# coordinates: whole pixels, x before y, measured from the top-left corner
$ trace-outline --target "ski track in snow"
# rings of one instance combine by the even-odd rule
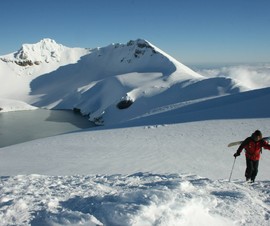
[[[202,225],[269,225],[270,211],[270,181],[260,181],[250,185],[239,181],[229,182],[225,180],[212,180],[193,175],[165,174],[138,173],[130,175],[112,175],[68,176],[21,175],[0,178],[0,219],[1,225],[31,225],[35,226],[48,225],[98,225],[123,226],[132,225],[137,226],[164,225],[198,225],[198,221]]]

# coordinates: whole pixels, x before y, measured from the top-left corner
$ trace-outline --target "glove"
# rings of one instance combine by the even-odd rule
[[[236,152],[233,156],[236,158],[238,156],[240,156],[240,153]]]

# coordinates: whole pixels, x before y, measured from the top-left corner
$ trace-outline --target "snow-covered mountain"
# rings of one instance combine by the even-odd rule
[[[103,48],[89,49],[63,47],[48,38],[34,45],[24,45],[22,49],[15,53],[0,57],[0,111],[35,109],[31,104],[37,107],[79,109],[85,114],[90,114],[90,119],[103,121],[106,125],[11,146],[0,148],[0,221],[2,226],[17,225],[66,225],[155,226],[234,225],[249,226],[258,225],[269,226],[270,212],[269,174],[270,168],[270,152],[265,150],[260,161],[259,173],[254,184],[244,183],[245,158],[243,153],[234,163],[233,154],[237,147],[227,148],[228,143],[246,138],[256,129],[260,129],[264,135],[269,135],[270,111],[269,105],[270,91],[270,66],[254,71],[237,68],[226,77],[224,73],[231,69],[222,69],[217,76],[213,76],[213,71],[207,71],[208,76],[202,76],[188,68],[145,40],[132,41],[125,44],[113,44]],[[232,181],[228,182],[229,175],[233,172]]]
[[[202,99],[211,98],[223,95],[236,93],[247,89],[231,79],[223,77],[213,78],[207,78],[195,72],[147,41],[140,39],[123,44],[114,44],[101,48],[90,49],[76,48],[68,48],[50,39],[45,39],[35,44],[25,44],[18,52],[0,57],[1,68],[0,77],[2,83],[0,94],[2,98],[15,99],[26,102],[37,107],[45,107],[51,109],[76,109],[84,115],[89,115],[90,120],[98,124],[113,124],[130,120],[161,109],[166,106]]]

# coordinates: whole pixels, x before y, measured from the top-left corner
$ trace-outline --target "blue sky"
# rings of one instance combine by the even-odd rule
[[[68,47],[87,47],[92,48],[106,46],[112,43],[123,43],[140,38],[146,39],[184,64],[215,63],[243,63],[270,62],[270,0],[264,0],[133,0],[34,0],[9,0],[0,2],[0,24],[1,30],[0,55],[17,51],[23,43],[35,43],[44,38],[51,38]]]

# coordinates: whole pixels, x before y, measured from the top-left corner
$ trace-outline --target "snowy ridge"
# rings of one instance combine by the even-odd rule
[[[230,183],[223,180],[214,181],[196,176],[190,175],[168,174],[137,173],[132,175],[107,175],[85,176],[45,176],[37,175],[6,177],[0,177],[0,187],[2,192],[0,198],[2,211],[0,218],[2,225],[94,225],[108,225],[113,226],[126,225],[140,226],[163,225],[197,225],[199,221],[201,225],[219,225],[223,226],[240,225],[259,225],[264,226],[268,225],[270,214],[269,195],[270,183],[266,181],[250,185],[237,181]]]

